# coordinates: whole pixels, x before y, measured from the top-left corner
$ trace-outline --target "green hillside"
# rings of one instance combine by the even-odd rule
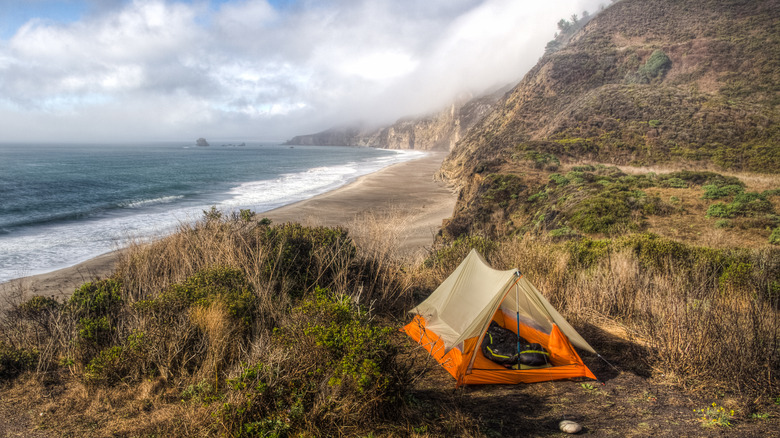
[[[617,164],[643,165],[684,161],[702,164],[709,163],[719,168],[771,173],[780,171],[780,114],[777,107],[780,88],[780,24],[778,2],[737,0],[713,1],[626,0],[614,4],[585,25],[566,46],[545,56],[505,98],[495,111],[470,132],[445,166],[447,175],[467,178],[483,162],[498,154],[506,159],[519,150],[539,150],[567,157],[586,158]]]

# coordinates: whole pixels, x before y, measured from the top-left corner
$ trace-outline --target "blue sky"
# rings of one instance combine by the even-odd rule
[[[175,140],[196,137],[279,140],[349,122],[386,123],[403,116],[426,113],[444,107],[461,93],[478,93],[490,87],[517,82],[536,61],[555,32],[558,19],[587,9],[593,12],[603,0],[557,0],[543,3],[527,0],[202,0],[180,1],[158,0],[48,0],[0,1],[0,141],[40,141]]]

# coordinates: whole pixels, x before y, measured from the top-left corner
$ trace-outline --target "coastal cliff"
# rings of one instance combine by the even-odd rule
[[[460,99],[439,112],[419,117],[403,117],[390,126],[375,128],[368,128],[361,126],[336,127],[314,134],[297,136],[285,143],[289,145],[357,146],[372,147],[391,149],[405,149],[450,151],[469,129],[493,109],[495,104],[510,87],[506,87],[479,97]]]
[[[566,45],[549,52],[460,142],[444,165],[444,174],[456,179],[467,178],[490,161],[497,165],[527,151],[538,151],[572,159],[590,159],[612,164],[642,165],[684,162],[715,166],[722,169],[776,172],[780,170],[780,131],[778,105],[780,27],[776,1],[645,1],[623,0],[609,7],[572,35]]]

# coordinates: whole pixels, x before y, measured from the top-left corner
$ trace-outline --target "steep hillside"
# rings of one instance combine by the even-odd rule
[[[625,375],[627,369],[647,382],[666,381],[683,393],[699,392],[711,398],[713,411],[724,400],[750,393],[755,408],[780,402],[776,376],[780,369],[780,153],[780,4],[774,0],[623,0],[612,5],[566,39],[561,39],[502,101],[457,144],[442,167],[442,175],[461,188],[453,217],[444,224],[433,255],[425,262],[434,267],[460,260],[470,248],[476,248],[498,268],[519,267],[578,330],[583,329],[587,338],[610,339],[598,345]],[[620,430],[618,436],[687,435],[667,430],[632,432]],[[716,428],[708,409],[696,409],[706,426]]]
[[[495,104],[510,88],[503,88],[486,95],[468,99],[461,99],[440,112],[420,117],[408,117],[400,119],[392,125],[376,129],[354,126],[333,128],[315,134],[296,136],[285,144],[296,145],[357,146],[363,146],[393,149],[440,150],[447,151],[452,149],[468,130],[493,109]]]
[[[624,0],[613,5],[592,20],[573,36],[567,46],[545,56],[498,105],[496,109],[479,124],[460,142],[443,168],[445,174],[464,183],[478,169],[499,156],[502,163],[519,151],[539,150],[565,158],[586,158],[614,164],[642,165],[685,161],[712,164],[725,169],[780,172],[780,19],[780,2],[773,0]]]

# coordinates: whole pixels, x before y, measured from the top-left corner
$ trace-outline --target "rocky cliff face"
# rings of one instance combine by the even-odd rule
[[[371,129],[360,127],[349,127],[333,128],[316,134],[296,136],[285,144],[296,145],[360,146],[394,149],[436,150],[445,151],[452,150],[456,144],[471,127],[492,110],[495,104],[509,88],[507,87],[487,95],[469,99],[462,99],[437,113],[419,117],[402,118],[392,125],[376,129]]]

